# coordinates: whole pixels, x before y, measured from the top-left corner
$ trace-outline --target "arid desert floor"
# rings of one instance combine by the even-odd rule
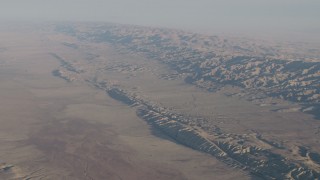
[[[0,32],[0,179],[124,179],[261,179],[257,172],[269,173],[269,169],[255,170],[249,162],[241,162],[242,155],[251,151],[256,157],[280,156],[290,164],[292,178],[301,163],[306,172],[320,172],[320,162],[317,162],[317,152],[320,152],[320,122],[311,115],[295,110],[296,104],[281,99],[265,98],[264,102],[250,101],[241,96],[242,89],[229,85],[222,87],[219,91],[211,92],[199,87],[187,83],[169,67],[162,63],[119,46],[84,40],[55,31],[24,27],[14,29],[2,28]],[[207,149],[198,148],[187,142],[197,140],[172,136],[171,130],[160,125],[151,118],[158,117],[167,122],[162,112],[176,118],[167,123],[177,123],[189,131],[217,146],[224,153],[215,155],[209,153]],[[120,98],[110,96],[114,89],[124,91]],[[139,114],[141,108],[150,111],[145,114]],[[191,120],[179,120],[180,116]],[[258,160],[263,163],[263,158]]]

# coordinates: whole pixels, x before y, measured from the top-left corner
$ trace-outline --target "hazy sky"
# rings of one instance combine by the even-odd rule
[[[158,26],[182,28],[205,31],[215,31],[220,32],[224,31],[235,32],[288,32],[297,32],[320,33],[320,0],[0,0],[0,20],[62,20],[67,21],[71,20],[84,21],[102,21],[135,24]]]

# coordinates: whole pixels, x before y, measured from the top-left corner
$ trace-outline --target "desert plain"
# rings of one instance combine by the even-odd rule
[[[2,27],[0,33],[0,179],[124,179],[266,179],[275,177],[300,178],[305,174],[309,177],[319,178],[320,164],[319,160],[320,122],[314,115],[299,111],[300,106],[290,101],[265,96],[262,103],[258,98],[248,102],[248,95],[239,87],[231,85],[218,86],[219,90],[213,91],[185,82],[185,76],[163,63],[115,43],[94,41],[53,30],[52,25],[46,26],[37,24],[33,26],[26,25]],[[174,132],[169,127],[183,127],[177,132],[190,132],[191,136]],[[283,171],[272,173],[272,167],[283,165]],[[203,143],[197,146],[198,138],[202,138]],[[220,152],[210,151],[216,147]],[[254,169],[254,163],[260,167]],[[273,160],[266,164],[269,158]]]

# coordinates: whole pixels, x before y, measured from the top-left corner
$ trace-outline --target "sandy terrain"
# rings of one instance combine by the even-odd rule
[[[63,41],[74,41],[74,39],[48,33],[33,32],[27,29],[20,32],[2,30],[0,34],[1,43],[0,62],[0,115],[0,179],[159,179],[249,179],[247,172],[231,168],[209,155],[199,152],[178,144],[159,132],[152,130],[148,124],[137,117],[134,109],[110,98],[105,92],[81,80],[69,82],[52,75],[52,71],[59,68],[60,62],[49,53],[55,53],[73,62],[84,60],[90,55],[85,51],[80,51],[64,46]],[[134,76],[130,73],[126,74],[111,71],[103,75],[88,71],[82,78],[91,77],[96,74],[99,79],[107,78],[116,83],[121,81],[121,85],[133,89],[138,89],[148,97],[153,97],[161,103],[179,108],[179,106],[165,99],[170,97],[161,94],[161,87],[150,85],[144,87],[142,82],[149,78],[148,83],[154,80],[150,74],[140,79],[129,79]],[[112,49],[102,46],[90,53],[99,55],[100,61],[115,63],[121,58],[131,59],[125,55],[120,55]],[[92,44],[81,44],[82,48],[88,51],[96,49]],[[151,74],[157,70],[152,62],[149,67]],[[155,97],[152,92],[159,92]],[[159,80],[153,84],[163,83]],[[165,86],[172,84],[166,81]],[[174,88],[169,90],[174,93]],[[159,91],[153,91],[152,87]],[[93,69],[97,67],[88,66]]]

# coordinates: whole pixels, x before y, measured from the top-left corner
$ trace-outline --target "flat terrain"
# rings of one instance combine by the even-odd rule
[[[166,68],[152,63],[145,66],[151,70],[142,72],[141,78],[135,77],[130,73],[109,71],[105,73],[95,70],[102,64],[82,67],[88,72],[70,82],[52,75],[54,70],[61,68],[61,63],[56,57],[52,56],[53,53],[66,59],[71,63],[78,64],[81,68],[81,61],[85,61],[94,55],[102,62],[114,64],[126,62],[131,63],[131,56],[121,54],[109,46],[86,43],[78,44],[84,48],[79,50],[66,46],[63,42],[72,42],[79,43],[74,38],[50,32],[37,31],[27,28],[16,28],[20,30],[4,29],[0,33],[0,100],[0,179],[164,179],[250,179],[248,172],[231,168],[224,163],[209,155],[178,144],[168,136],[153,128],[143,120],[137,117],[135,109],[109,97],[106,92],[83,80],[94,78],[106,80],[116,83],[121,82],[121,86],[144,93],[146,97],[169,106],[180,107],[171,100],[165,100],[171,96],[162,95],[162,88],[168,87],[168,93],[173,93],[178,89],[186,86],[177,81],[160,85],[165,80],[158,80],[157,76],[153,76],[154,71],[166,70]],[[194,91],[197,99],[200,91],[188,85],[185,91]],[[136,63],[145,63],[144,59]],[[153,87],[159,90],[154,92]],[[89,72],[87,68],[93,68]],[[153,85],[159,83],[159,87]],[[156,95],[152,93],[160,92]]]
[[[306,46],[295,54],[286,48],[295,48],[299,45],[282,46],[277,49],[259,42],[255,45],[247,41],[230,42],[216,37],[207,37],[174,30],[156,29],[135,26],[84,24],[52,24],[28,26],[1,29],[0,58],[0,179],[320,179],[320,122],[317,118],[319,107],[319,85],[320,69],[318,51],[305,55],[310,47]]]

